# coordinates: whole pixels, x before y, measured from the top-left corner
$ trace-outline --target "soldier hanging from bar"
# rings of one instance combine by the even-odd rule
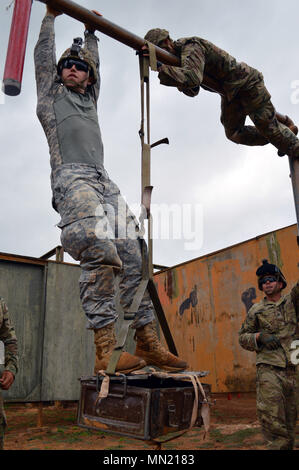
[[[80,279],[80,297],[88,322],[87,328],[94,330],[96,352],[95,373],[106,369],[116,344],[114,327],[117,316],[115,301],[115,279],[119,278],[120,301],[125,313],[129,309],[142,276],[142,260],[137,222],[121,196],[118,187],[109,177],[104,167],[103,147],[97,113],[97,102],[100,86],[98,40],[90,26],[86,25],[84,48],[79,38],[75,39],[71,48],[66,50],[56,66],[54,20],[60,13],[47,5],[47,12],[42,24],[39,38],[35,50],[35,61],[38,98],[37,113],[49,143],[54,208],[59,212],[61,219],[57,226],[61,229],[61,242],[63,247],[75,260],[79,260],[82,269]],[[169,371],[180,371],[187,368],[187,363],[166,350],[161,344],[156,333],[153,305],[147,290],[141,301],[133,326],[136,330],[137,345],[135,355],[123,351],[116,366],[116,372],[128,373],[148,365],[154,365]]]

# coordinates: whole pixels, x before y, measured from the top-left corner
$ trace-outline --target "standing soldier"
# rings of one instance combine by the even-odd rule
[[[117,186],[110,179],[104,167],[103,156],[103,147],[97,113],[97,102],[100,84],[98,46],[98,40],[91,28],[86,25],[84,49],[80,38],[75,39],[71,48],[66,50],[56,66],[54,20],[60,13],[47,6],[47,12],[42,24],[39,38],[35,48],[35,62],[38,99],[37,114],[45,132],[49,144],[51,169],[51,181],[53,193],[53,205],[61,217],[58,227],[62,229],[61,242],[64,250],[80,263],[82,269],[79,283],[82,306],[88,321],[88,328],[94,330],[96,350],[95,372],[106,369],[116,342],[114,327],[117,316],[115,304],[115,275],[119,276],[120,301],[124,311],[128,311],[142,277],[142,261],[137,222],[124,201]],[[137,346],[135,356],[123,351],[116,366],[116,371],[126,373],[151,364],[170,371],[180,371],[187,367],[186,363],[165,349],[158,340],[155,327],[153,306],[147,290],[141,301],[133,326],[136,330]]]
[[[252,306],[249,311],[239,333],[239,343],[245,350],[256,351],[257,381],[257,411],[263,434],[269,449],[278,450],[292,450],[294,445],[295,431],[297,415],[296,398],[296,366],[292,363],[291,355],[294,348],[299,317],[299,282],[294,286],[289,294],[282,295],[282,290],[288,285],[282,273],[276,265],[268,263],[266,259],[257,271],[259,289],[265,293],[264,299]]]
[[[17,340],[14,328],[9,317],[8,309],[3,299],[0,298],[0,341],[3,342],[5,350],[5,359],[4,370],[0,379],[0,388],[4,390],[8,390],[14,381],[15,375],[17,373],[18,369]],[[4,436],[6,424],[6,420],[2,397],[0,392],[0,450],[3,450],[4,446]]]
[[[236,143],[251,146],[261,146],[271,143],[277,148],[280,156],[286,154],[291,157],[299,158],[299,141],[295,136],[298,132],[297,128],[288,116],[283,116],[276,112],[271,102],[271,97],[264,84],[262,73],[242,62],[237,62],[235,58],[208,41],[199,37],[181,38],[174,42],[169,36],[169,32],[164,29],[155,28],[149,31],[145,36],[146,40],[164,49],[180,58],[180,67],[159,64],[158,68],[160,83],[167,86],[177,87],[182,92],[188,96],[193,97],[199,93],[200,87],[207,89],[202,84],[205,74],[219,83],[224,91],[224,95],[221,98],[221,121],[224,127],[227,138]],[[248,115],[256,126],[245,126],[245,120]]]

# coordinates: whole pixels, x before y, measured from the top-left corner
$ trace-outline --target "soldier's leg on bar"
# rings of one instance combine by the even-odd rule
[[[287,425],[285,393],[283,372],[279,371],[278,368],[265,364],[259,364],[257,367],[257,413],[268,449],[275,450],[288,450],[292,448],[292,440]]]
[[[116,232],[117,236],[115,240],[117,250],[122,262],[122,267],[118,274],[119,278],[120,303],[126,312],[131,305],[135,294],[142,279],[142,257],[141,244],[138,237],[139,233],[138,221],[128,207],[121,195],[115,194],[105,195],[105,201],[110,206],[114,207],[115,218],[116,222]],[[154,365],[166,370],[173,371],[185,370],[188,366],[186,362],[178,358],[163,347],[158,338],[154,313],[154,308],[147,289],[140,303],[133,326],[136,330],[137,347],[134,355],[140,357],[149,365]]]
[[[226,97],[222,96],[221,99],[221,122],[224,126],[226,135],[228,139],[235,143],[251,146],[262,146],[269,143],[268,139],[261,135],[256,126],[246,125],[245,126],[246,114],[240,101],[237,97],[229,102]]]
[[[248,105],[248,114],[258,130],[268,141],[278,149],[280,153],[286,154],[295,158],[299,158],[299,141],[295,134],[285,125],[278,121],[275,109],[271,101],[271,97],[264,85],[262,80],[254,89],[250,90],[249,96],[245,100]],[[255,101],[255,95],[264,96],[264,100],[259,101],[257,97]],[[252,106],[254,103],[254,109]]]
[[[120,269],[122,265],[113,240],[109,238],[111,234],[108,221],[103,210],[102,216],[90,217],[76,221],[64,227],[61,236],[61,243],[64,248],[74,259],[79,260],[82,269],[79,283],[82,306],[88,320],[88,328],[94,330],[96,350],[95,373],[99,370],[106,369],[116,342],[114,327],[117,316],[115,304],[115,276]],[[144,366],[144,361],[125,352],[121,355],[115,371],[126,373]]]

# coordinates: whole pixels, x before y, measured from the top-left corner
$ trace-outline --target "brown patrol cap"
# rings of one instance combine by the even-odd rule
[[[158,46],[159,46],[160,43],[166,39],[169,38],[169,33],[167,30],[158,28],[156,28],[148,31],[144,37],[145,40],[150,42]]]

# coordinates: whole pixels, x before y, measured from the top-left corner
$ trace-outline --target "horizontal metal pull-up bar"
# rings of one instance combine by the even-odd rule
[[[5,93],[14,96],[20,93],[27,37],[32,4],[32,0],[15,0],[15,4],[6,61],[3,84]],[[70,0],[37,0],[83,23],[88,25],[106,35],[132,48],[137,51],[141,51],[145,44],[145,40],[108,20],[102,16],[98,16],[90,10],[85,8]],[[159,47],[155,45],[157,59],[162,63],[175,66],[179,66],[180,62],[179,58]],[[203,86],[222,95],[222,90],[220,84],[211,78],[204,76]]]
[[[49,5],[57,10],[62,12],[85,24],[89,24],[94,28],[104,34],[132,48],[137,51],[141,51],[145,43],[144,39],[134,34],[104,18],[97,15],[91,11],[81,6],[70,0],[38,0]],[[155,45],[157,59],[161,62],[165,64],[176,66],[180,66],[180,61],[178,57]],[[206,76],[202,84],[213,91],[223,94],[220,84],[211,78]]]

